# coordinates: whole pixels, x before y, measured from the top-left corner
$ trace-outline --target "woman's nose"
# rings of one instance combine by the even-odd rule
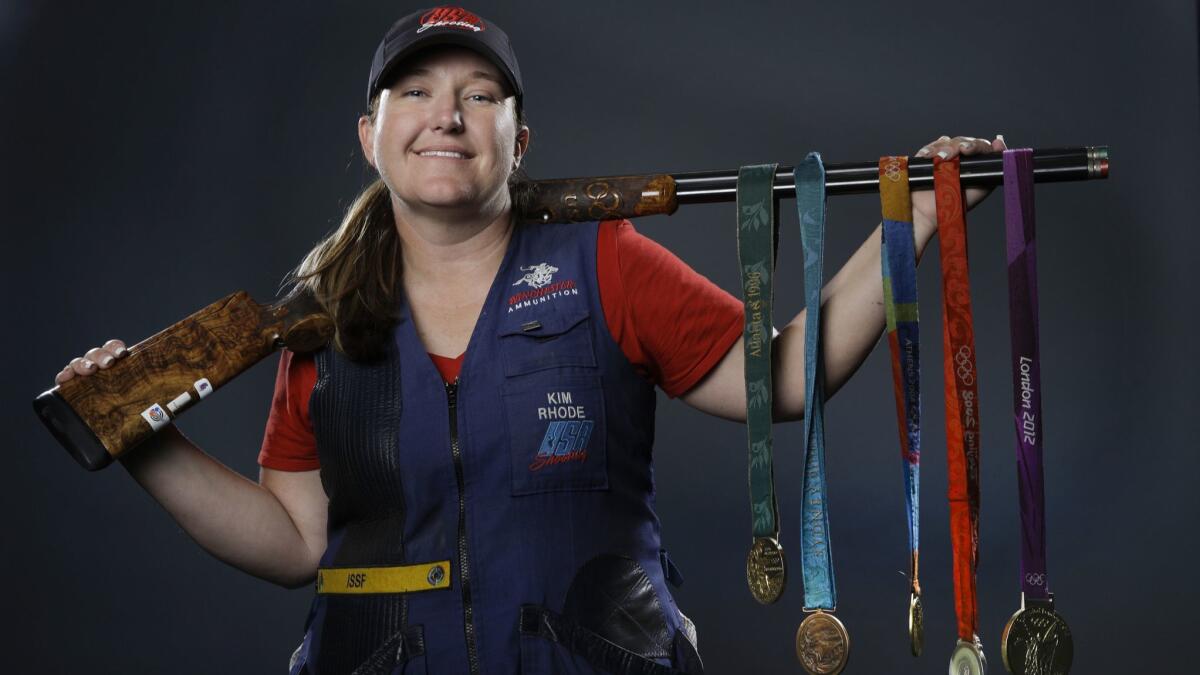
[[[438,102],[432,116],[431,125],[434,130],[447,132],[461,131],[463,124],[462,114],[457,101],[454,97],[447,97]]]

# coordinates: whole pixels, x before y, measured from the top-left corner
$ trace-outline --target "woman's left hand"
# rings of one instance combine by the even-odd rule
[[[931,142],[915,153],[915,157],[928,158],[939,155],[946,159],[950,159],[958,155],[985,154],[1004,151],[1006,147],[1003,136],[997,135],[993,141],[978,138],[962,136],[951,137],[943,136]],[[915,227],[936,228],[937,224],[934,190],[912,191],[911,199]],[[969,210],[984,199],[994,188],[967,188],[964,192],[964,208]]]

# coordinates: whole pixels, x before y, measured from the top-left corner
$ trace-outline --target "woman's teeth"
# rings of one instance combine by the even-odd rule
[[[465,155],[461,153],[450,151],[424,151],[418,154],[423,157],[441,157],[459,159],[466,159]]]

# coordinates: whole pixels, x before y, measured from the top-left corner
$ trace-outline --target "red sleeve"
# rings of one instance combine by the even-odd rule
[[[320,468],[316,445],[308,410],[309,398],[316,381],[315,363],[311,355],[298,355],[288,350],[283,350],[279,364],[273,397],[258,461],[261,466],[272,469],[286,471],[308,471]]]
[[[721,360],[743,332],[743,309],[740,301],[697,272],[665,248],[637,232],[628,220],[601,222],[598,235],[597,266],[601,302],[610,332],[632,364],[673,398],[686,392],[706,375]]]

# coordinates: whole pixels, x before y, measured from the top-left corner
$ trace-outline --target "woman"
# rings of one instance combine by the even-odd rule
[[[170,426],[122,463],[200,545],[229,564],[284,586],[319,585],[303,643],[293,657],[292,672],[701,672],[694,629],[675,605],[667,585],[674,571],[660,544],[651,470],[655,384],[704,412],[734,420],[745,419],[740,303],[623,223],[515,227],[512,184],[531,140],[523,118],[521,73],[503,30],[462,9],[443,7],[406,16],[393,26],[377,50],[368,87],[369,110],[357,123],[364,156],[380,177],[356,199],[338,230],[310,252],[294,280],[322,300],[338,327],[334,344],[309,357],[284,353],[262,451],[257,485],[211,459]],[[823,291],[826,380],[830,394],[847,381],[883,331],[878,230],[874,231]],[[776,419],[795,420],[803,414],[803,312],[775,337]],[[112,340],[67,364],[55,382],[109,367],[126,352],[123,342]],[[945,156],[1001,151],[1004,141],[942,136],[916,154]],[[918,253],[937,229],[932,193],[912,195]],[[987,193],[967,190],[968,208]]]

